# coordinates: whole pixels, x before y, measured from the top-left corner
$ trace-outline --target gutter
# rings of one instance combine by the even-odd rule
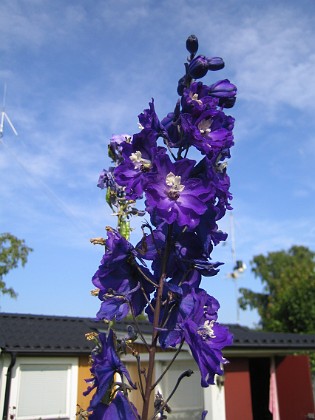
[[[16,361],[16,352],[8,352],[12,358],[8,367],[6,376],[7,376],[5,389],[5,393],[3,409],[3,420],[8,420],[9,412],[9,405],[11,386],[12,371]]]

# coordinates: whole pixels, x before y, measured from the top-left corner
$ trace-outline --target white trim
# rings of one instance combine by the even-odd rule
[[[0,416],[2,416],[4,407],[5,392],[6,386],[7,372],[10,361],[10,359],[8,355],[2,353],[0,356]]]
[[[208,420],[226,420],[225,403],[224,375],[223,377],[216,375],[214,379],[216,385],[210,385],[206,388],[203,388],[204,394],[204,409],[208,412],[206,418]]]

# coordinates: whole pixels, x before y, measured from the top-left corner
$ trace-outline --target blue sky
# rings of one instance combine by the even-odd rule
[[[236,118],[235,141],[229,168],[232,186],[236,257],[245,261],[248,266],[253,255],[288,248],[294,244],[314,248],[315,228],[313,165],[315,154],[315,31],[313,19],[315,8],[314,0],[289,1],[179,0],[138,0],[133,2],[125,0],[2,0],[0,7],[0,86],[7,84],[6,111],[19,134],[16,138],[7,124],[0,148],[0,232],[11,232],[34,249],[25,268],[14,270],[6,278],[7,285],[15,288],[19,295],[16,300],[0,296],[1,310],[5,312],[89,316],[94,316],[99,306],[98,300],[90,296],[91,279],[100,261],[102,249],[89,244],[90,237],[103,236],[105,225],[116,225],[105,204],[103,192],[96,187],[99,172],[110,164],[106,156],[107,143],[112,134],[138,132],[137,116],[154,96],[157,114],[162,118],[173,109],[177,99],[177,80],[182,76],[186,57],[185,40],[192,33],[199,37],[200,53],[211,56],[221,56],[227,65],[224,70],[210,74],[204,81],[210,83],[227,77],[238,86],[238,101],[230,113]],[[215,248],[212,259],[226,262],[218,276],[204,280],[202,286],[221,301],[220,320],[252,326],[259,320],[255,311],[241,311],[237,318],[235,284],[227,275],[232,269],[231,239],[226,245]],[[237,286],[261,290],[261,285],[248,269],[237,281]],[[226,216],[220,227],[230,232],[230,217]]]

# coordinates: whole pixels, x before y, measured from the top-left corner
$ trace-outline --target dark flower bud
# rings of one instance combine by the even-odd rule
[[[173,121],[176,122],[180,116],[180,100],[178,100],[174,109],[174,114]]]
[[[180,79],[179,79],[178,83],[177,92],[179,96],[182,96],[185,88],[187,87],[186,76],[184,76]]]
[[[208,70],[214,71],[218,70],[223,69],[225,65],[223,59],[219,57],[214,57],[209,59],[208,60]]]
[[[174,113],[172,112],[170,113],[168,113],[166,117],[162,119],[161,123],[165,128],[167,131],[169,128],[172,124],[174,120]]]
[[[186,49],[187,49],[189,53],[194,55],[198,50],[198,38],[194,35],[190,35],[186,41]]]
[[[204,77],[207,73],[208,69],[208,65],[209,59],[202,55],[200,55],[196,57],[189,63],[188,70],[189,75],[194,79],[198,79]]]

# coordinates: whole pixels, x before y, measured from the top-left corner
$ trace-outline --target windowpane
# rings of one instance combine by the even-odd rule
[[[69,393],[68,386],[68,377],[69,365],[29,364],[21,365],[20,366],[20,384],[17,407],[17,417],[32,416],[38,417],[43,416],[54,416],[55,419],[68,416],[67,399]]]
[[[188,369],[192,369],[194,372],[193,376],[183,378],[177,390],[171,399],[169,405],[173,411],[169,414],[167,414],[169,420],[181,419],[182,420],[189,420],[200,419],[203,408],[203,391],[200,385],[200,374],[197,365],[192,361],[175,361],[164,377],[161,383],[161,387],[164,399],[168,397],[174,388],[180,375]],[[167,364],[165,362],[164,367],[165,368]]]

